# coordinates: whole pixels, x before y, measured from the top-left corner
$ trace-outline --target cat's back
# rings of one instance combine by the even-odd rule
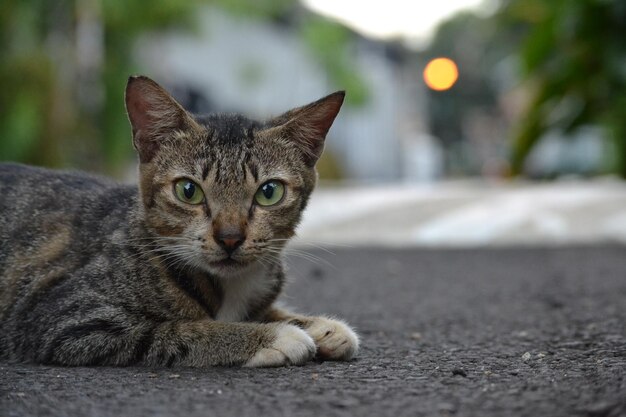
[[[133,187],[118,185],[112,181],[80,172],[69,172],[45,169],[10,163],[1,163],[0,169],[0,276],[8,257],[17,253],[27,253],[29,248],[39,248],[37,253],[41,253],[42,242],[51,242],[52,246],[64,243],[73,246],[86,248],[87,242],[94,242],[101,238],[106,227],[113,227],[110,222],[124,224],[134,203],[136,191]]]
[[[93,193],[108,188],[115,187],[115,183],[99,177],[76,171],[63,171],[48,169],[13,163],[0,163],[0,189],[3,197],[0,201],[0,210],[15,206],[39,204],[44,201],[53,200],[72,206],[80,202],[80,197],[87,198]]]
[[[130,186],[123,186],[105,178],[78,171],[64,171],[48,169],[13,163],[0,163],[0,209],[0,219],[10,216],[12,208],[27,212],[37,210],[50,211],[56,209],[67,211],[89,208],[95,204],[103,203],[102,196],[106,195],[111,198],[108,202],[112,205],[126,204],[135,193],[135,188]]]

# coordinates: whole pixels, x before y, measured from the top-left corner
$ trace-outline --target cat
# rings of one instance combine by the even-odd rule
[[[0,359],[15,362],[76,366],[224,366],[266,367],[304,364],[315,356],[331,360],[350,360],[358,354],[359,338],[349,326],[340,320],[295,314],[274,305],[285,281],[281,253],[300,219],[317,179],[315,165],[323,149],[325,138],[344,100],[343,90],[264,122],[257,122],[236,114],[193,116],[159,85],[143,75],[128,79],[125,100],[139,162],[139,182],[137,186],[118,185],[112,181],[78,172],[62,172],[9,163],[0,164]]]

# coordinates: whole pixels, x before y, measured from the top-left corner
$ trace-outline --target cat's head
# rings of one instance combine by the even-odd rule
[[[139,155],[140,189],[144,222],[161,248],[171,255],[169,259],[183,267],[198,268],[219,275],[227,275],[241,271],[257,262],[268,264],[275,263],[280,251],[288,239],[292,237],[316,180],[315,165],[323,149],[325,137],[342,105],[344,92],[337,92],[305,106],[294,109],[266,122],[256,122],[239,115],[194,116],[187,112],[161,87],[148,77],[130,77],[126,90],[126,107],[132,127],[133,143]]]

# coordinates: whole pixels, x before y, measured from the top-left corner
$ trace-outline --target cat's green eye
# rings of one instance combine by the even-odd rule
[[[284,184],[281,182],[276,180],[272,180],[266,182],[260,186],[256,193],[254,197],[257,204],[261,206],[271,206],[276,204],[280,202],[284,196],[285,188]]]
[[[201,189],[201,187],[194,182],[188,179],[179,179],[175,184],[175,193],[178,199],[184,203],[193,204],[199,204],[203,202],[204,198],[204,194]]]

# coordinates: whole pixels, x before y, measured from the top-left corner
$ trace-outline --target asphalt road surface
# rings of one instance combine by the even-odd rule
[[[348,249],[313,252],[321,260],[290,259],[292,281],[284,301],[303,312],[339,315],[354,325],[362,336],[362,350],[358,359],[350,363],[312,362],[305,366],[274,369],[213,368],[205,369],[169,368],[65,368],[0,364],[0,416],[9,416],[335,416],[564,416],[613,417],[626,415],[626,246],[554,249],[433,250]]]

